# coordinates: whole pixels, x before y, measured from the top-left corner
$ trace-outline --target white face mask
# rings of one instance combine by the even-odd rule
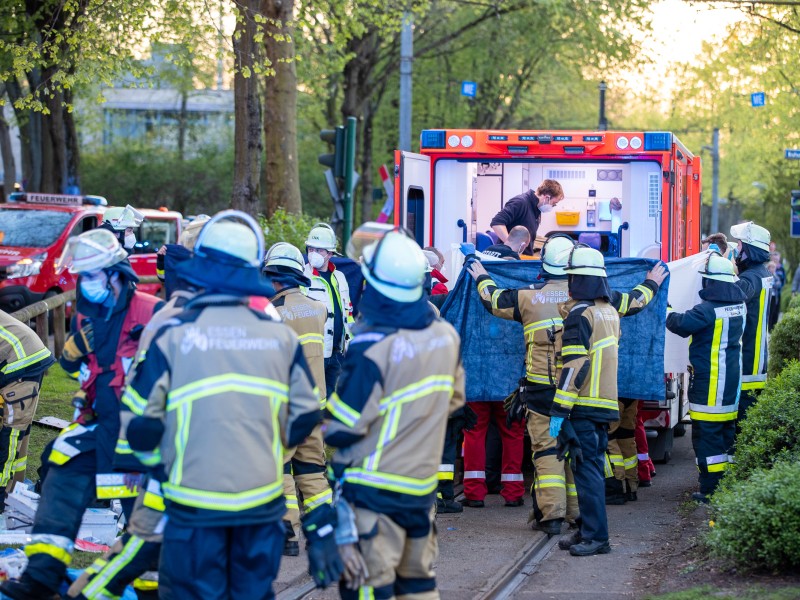
[[[309,251],[308,256],[308,261],[311,266],[316,269],[320,269],[322,267],[326,264],[326,260],[323,256],[318,253]]]
[[[554,207],[552,205],[548,204],[540,204],[539,209],[542,213],[546,213],[552,211]]]
[[[131,233],[124,236],[124,242],[123,247],[126,249],[132,249],[136,245],[137,239],[135,234]]]
[[[97,304],[102,304],[110,294],[110,290],[108,286],[108,281],[104,278],[99,278],[95,279],[82,279],[80,285],[82,296],[90,302]]]

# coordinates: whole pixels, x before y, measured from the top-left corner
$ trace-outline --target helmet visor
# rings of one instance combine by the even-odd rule
[[[387,233],[396,229],[394,225],[384,223],[372,222],[367,222],[358,227],[349,240],[346,249],[346,255],[353,260],[358,261],[362,258],[364,249],[366,247],[373,243],[380,241]]]

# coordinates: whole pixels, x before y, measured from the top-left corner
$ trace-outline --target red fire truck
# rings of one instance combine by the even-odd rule
[[[538,245],[549,235],[561,231],[579,239],[589,239],[607,256],[659,258],[667,262],[700,252],[701,159],[693,154],[671,132],[466,130],[439,129],[421,131],[420,153],[395,152],[395,223],[409,229],[423,247],[433,245],[456,256],[458,243],[471,240],[479,248],[490,243],[490,219],[514,196],[537,187],[543,179],[557,179],[564,187],[565,197],[552,212],[542,214]],[[682,418],[686,415],[688,379],[686,373],[666,373],[665,400],[646,404],[643,413],[650,439],[652,458],[669,460],[674,433],[683,434]],[[620,211],[611,210],[610,199],[616,197],[623,203]],[[454,268],[460,260],[450,260],[451,281],[455,280]]]

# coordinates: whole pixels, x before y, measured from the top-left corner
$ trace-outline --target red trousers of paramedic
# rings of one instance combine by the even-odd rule
[[[653,463],[649,456],[649,449],[643,419],[641,413],[641,404],[637,419],[635,433],[635,440],[637,449],[638,467],[638,477],[640,482],[645,481],[649,482],[655,472],[655,468]]]
[[[485,445],[488,426],[492,415],[499,430],[502,444],[501,494],[506,502],[518,500],[524,495],[524,482],[522,473],[524,422],[514,422],[510,428],[506,424],[506,416],[502,402],[477,401],[468,403],[477,416],[477,424],[472,431],[464,431],[464,493],[466,498],[472,500],[484,500],[487,492],[485,469],[486,457]]]

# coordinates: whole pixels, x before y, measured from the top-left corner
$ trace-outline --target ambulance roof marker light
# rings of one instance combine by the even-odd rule
[[[672,147],[672,134],[669,132],[644,132],[644,151],[669,151]]]
[[[621,150],[625,150],[629,146],[629,142],[628,138],[624,136],[621,136],[617,138],[616,143],[617,148]]]
[[[422,130],[420,140],[420,144],[421,148],[440,149],[446,148],[446,130]]]
[[[641,137],[637,136],[633,136],[630,140],[630,145],[631,149],[636,150],[637,150],[641,149],[642,145],[642,141]]]

